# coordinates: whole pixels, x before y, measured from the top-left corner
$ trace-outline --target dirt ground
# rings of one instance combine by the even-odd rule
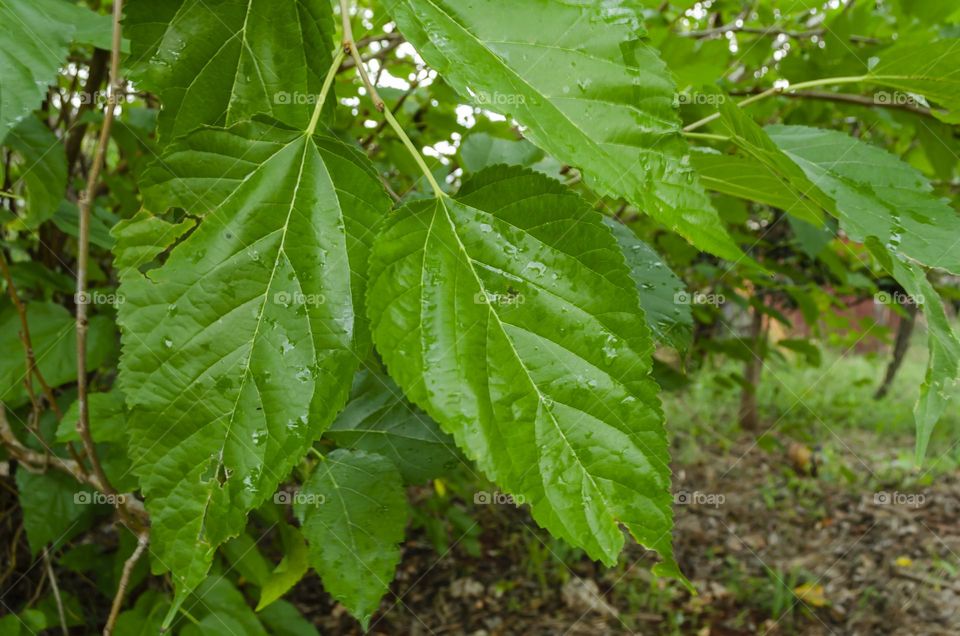
[[[746,438],[725,451],[705,454],[695,464],[674,468],[678,498],[675,542],[678,560],[698,592],[694,597],[676,583],[654,580],[647,572],[652,559],[634,544],[623,554],[621,567],[606,569],[577,554],[556,554],[562,548],[539,530],[525,512],[512,506],[486,507],[478,513],[479,555],[458,543],[440,557],[420,531],[406,543],[398,578],[370,629],[374,634],[526,634],[696,634],[700,635],[781,634],[876,634],[943,635],[960,633],[960,585],[954,575],[960,551],[960,480],[956,474],[929,476],[887,470],[891,461],[882,449],[866,452],[871,440],[847,440],[846,451],[832,457],[833,466],[820,464],[817,478],[795,468],[786,452],[763,450]],[[357,624],[325,597],[316,578],[301,583],[292,599],[325,634],[360,634]],[[901,487],[905,481],[931,482],[924,486]]]
[[[960,525],[960,475],[956,470],[934,476],[911,468],[897,457],[912,443],[864,433],[844,435],[823,458],[815,454],[816,477],[807,464],[796,469],[786,441],[756,444],[747,435],[725,449],[704,449],[705,441],[688,439],[692,454],[675,447],[674,487],[677,494],[675,544],[678,561],[699,594],[692,595],[676,582],[657,579],[648,574],[653,557],[631,541],[616,568],[601,567],[539,529],[524,509],[508,505],[477,505],[454,488],[440,499],[432,489],[415,490],[417,521],[409,532],[399,573],[372,624],[370,634],[419,636],[433,634],[504,635],[691,634],[705,636],[770,634],[853,635],[886,634],[931,636],[960,634]],[[324,635],[361,634],[360,626],[326,595],[317,577],[311,574],[287,596]],[[9,602],[19,605],[40,592],[42,572],[28,551],[24,536],[17,536],[17,562],[3,564],[6,577],[22,578]],[[59,585],[75,596],[83,607],[106,610],[107,598],[81,577],[62,570]],[[437,539],[437,524],[443,525],[446,545]],[[16,496],[11,487],[0,494],[3,499]],[[15,519],[5,519],[4,527],[16,527]],[[104,532],[105,542],[116,535]]]

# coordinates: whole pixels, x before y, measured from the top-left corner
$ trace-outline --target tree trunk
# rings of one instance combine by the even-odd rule
[[[874,399],[881,399],[887,394],[892,383],[909,347],[910,338],[915,325],[918,309],[916,304],[908,304],[905,308],[908,314],[900,320],[891,359],[887,367],[884,379],[874,395]]]
[[[750,341],[751,355],[745,364],[744,375],[746,383],[742,390],[739,412],[739,423],[744,430],[755,432],[759,430],[759,420],[757,406],[757,388],[760,381],[763,363],[761,340],[763,333],[763,313],[757,308],[752,308],[752,319],[750,329]]]

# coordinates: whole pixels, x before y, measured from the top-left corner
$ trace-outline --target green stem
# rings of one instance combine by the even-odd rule
[[[329,69],[325,79],[306,132],[308,135],[312,135],[316,129],[322,109],[337,72],[346,56],[343,47],[338,47],[338,50]]]
[[[715,134],[706,133],[684,132],[683,135],[690,139],[696,139],[714,141],[730,141],[732,138],[728,136]]]
[[[434,177],[418,149],[414,145],[389,109],[384,106],[383,113],[391,127],[401,140],[411,154],[423,173],[430,185],[436,198],[442,198],[446,195]]]
[[[827,85],[837,85],[862,82],[868,79],[868,76],[840,76],[808,81],[790,85],[784,88],[774,87],[738,102],[738,107],[743,107],[773,95]],[[719,118],[720,115],[718,111],[683,128],[684,133],[688,133],[709,123]]]
[[[358,74],[377,110],[383,113],[386,120],[410,153],[428,181],[436,197],[441,198],[446,196],[427,165],[420,152],[412,142],[383,100],[372,83],[366,70],[364,62],[355,45],[349,14],[348,0],[340,0],[343,30],[343,48],[347,50],[354,60]]]
[[[181,607],[177,610],[184,616],[192,623],[199,626],[200,624],[199,620],[195,617],[187,610]]]
[[[326,461],[326,457],[321,453],[314,447],[310,446],[309,451],[316,455],[321,461]]]

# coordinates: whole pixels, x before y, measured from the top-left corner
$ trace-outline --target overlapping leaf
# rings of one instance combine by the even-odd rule
[[[723,154],[709,149],[696,149],[692,154],[692,163],[698,171],[701,181],[707,189],[775,207],[784,210],[806,205],[805,200],[797,198],[789,188],[785,188],[782,179],[761,162],[751,157],[738,154]]]
[[[960,111],[960,39],[950,38],[929,42],[906,42],[893,46],[878,53],[876,57],[876,62],[865,78],[872,83],[922,95],[932,102],[955,112]]]
[[[868,237],[874,237],[894,252],[903,254],[927,266],[941,268],[956,274],[960,272],[960,217],[947,202],[935,196],[931,185],[919,171],[885,151],[839,132],[800,126],[768,126],[765,130],[784,153],[800,166],[812,182],[835,201],[837,214],[844,231],[853,239],[862,242]]]
[[[719,106],[720,117],[717,123],[718,127],[730,135],[732,142],[748,157],[759,164],[746,174],[753,174],[752,190],[759,190],[761,183],[775,192],[760,194],[762,200],[773,196],[783,201],[782,210],[818,227],[823,224],[823,210],[833,211],[834,202],[817,187],[794,161],[784,154],[759,125],[730,99],[724,99]],[[735,183],[731,188],[725,188],[723,183],[718,184],[719,191],[734,194],[743,193],[742,186]],[[736,181],[741,181],[745,175],[741,175]]]
[[[765,129],[782,150],[803,169],[812,182],[834,199],[841,227],[852,239],[867,243],[886,269],[923,308],[929,327],[929,358],[927,374],[915,412],[917,427],[917,457],[922,458],[934,426],[946,407],[950,385],[957,379],[960,344],[944,312],[940,298],[916,263],[960,273],[960,217],[948,203],[936,197],[930,184],[922,174],[889,153],[838,132],[797,126],[770,126]]]
[[[298,496],[296,510],[309,545],[310,563],[320,576],[326,591],[345,606],[361,623],[365,631],[382,597],[388,590],[401,556],[398,544],[403,540],[408,515],[407,503],[400,476],[393,463],[380,455],[341,449],[329,454],[303,486]]]
[[[46,92],[46,86],[55,81],[58,69],[65,61],[70,41],[92,42],[102,46],[109,42],[110,20],[105,16],[98,16],[89,10],[63,0],[4,0],[0,5],[0,22],[4,27],[0,34],[0,143],[20,119],[39,106]]]
[[[662,555],[659,572],[680,577],[672,555],[668,452],[656,386],[650,378],[652,343],[634,285],[615,241],[595,211],[559,183],[526,170],[501,166],[481,172],[464,185],[458,198],[415,202],[397,211],[376,241],[372,257],[368,301],[375,342],[391,373],[409,396],[452,434],[462,450],[501,487],[530,504],[534,518],[549,531],[606,563],[614,563],[624,541],[621,524],[641,543]]]
[[[66,153],[62,144],[52,132],[35,117],[29,117],[24,119],[10,131],[4,141],[5,145],[14,150],[19,158],[19,170],[13,187],[22,186],[26,194],[26,208],[23,221],[27,228],[34,229],[54,215],[63,200],[67,181]]]
[[[440,476],[460,461],[452,439],[418,408],[408,403],[399,387],[386,375],[364,370],[355,379],[350,401],[325,435],[341,446],[382,455],[392,460],[408,483],[419,483]]]
[[[652,247],[638,238],[635,233],[623,224],[607,217],[605,221],[619,244],[638,290],[640,302],[648,325],[655,339],[681,350],[687,349],[691,344],[693,320],[689,302],[682,302],[685,286]]]
[[[156,180],[153,187],[181,191],[200,172],[228,186],[219,200],[197,196],[212,205],[190,236],[181,237],[190,225],[173,226],[144,213],[116,229],[118,262],[122,279],[119,319],[123,329],[122,384],[131,412],[131,452],[152,519],[153,549],[160,563],[173,570],[182,592],[202,581],[215,548],[243,528],[246,512],[270,496],[346,401],[358,357],[364,356],[370,342],[361,307],[364,289],[363,273],[373,229],[390,204],[363,157],[340,141],[258,123],[244,123],[226,130],[202,129],[172,147],[163,160],[167,182]],[[140,273],[145,263],[179,238],[162,265]]]
[[[898,259],[876,241],[871,239],[868,245],[881,264],[903,287],[912,302],[920,303],[927,321],[928,359],[927,371],[914,412],[917,428],[915,453],[918,464],[925,457],[930,438],[936,424],[945,411],[956,387],[956,382],[960,374],[960,341],[947,315],[942,301],[928,279],[924,270],[914,263]]]
[[[329,4],[321,0],[169,0],[159,3],[152,0],[133,0],[127,5],[124,29],[132,41],[130,64],[138,83],[162,97],[163,109],[160,119],[160,135],[169,140],[202,125],[231,125],[259,113],[267,113],[277,120],[302,129],[306,127],[313,110],[313,96],[318,94],[330,62],[333,26]]]
[[[583,169],[587,183],[601,194],[625,197],[643,210],[702,249],[732,260],[742,254],[727,234],[689,164],[673,102],[675,88],[669,72],[655,50],[641,42],[644,31],[639,5],[621,0],[599,3],[571,2],[567,0],[464,2],[453,0],[385,0],[385,5],[402,31],[427,62],[464,96],[469,96],[479,106],[514,117],[526,128],[525,136],[558,159]]]

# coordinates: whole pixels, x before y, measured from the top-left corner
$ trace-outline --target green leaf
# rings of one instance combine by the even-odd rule
[[[8,614],[0,618],[0,632],[6,636],[34,636],[46,629],[49,625],[43,612],[35,609],[26,609],[18,615],[16,614]]]
[[[39,106],[45,95],[47,85],[54,82],[59,67],[65,60],[75,29],[73,25],[59,21],[56,16],[57,9],[65,3],[61,0],[13,0],[0,3],[0,24],[6,25],[0,36],[0,142],[4,141],[9,131],[28,113]]]
[[[762,181],[764,187],[772,187],[777,194],[777,198],[784,198],[782,210],[817,227],[823,225],[823,210],[832,211],[835,203],[819,189],[793,160],[783,153],[762,128],[758,125],[731,99],[722,99],[719,108],[720,117],[717,126],[731,137],[731,141],[743,152],[759,164],[758,171],[764,174]],[[754,189],[759,185],[754,182]]]
[[[166,595],[154,590],[147,590],[137,596],[135,606],[119,615],[114,633],[126,636],[154,636],[160,632],[162,625],[162,620],[169,606],[170,600]]]
[[[124,332],[120,379],[130,410],[130,450],[152,520],[152,550],[173,573],[181,593],[203,580],[215,548],[242,530],[247,512],[268,499],[344,405],[357,364],[369,349],[369,336],[362,308],[365,266],[374,228],[390,205],[365,157],[336,139],[254,123],[244,123],[227,130],[201,129],[169,148],[162,161],[168,182],[156,181],[152,187],[185,192],[195,175],[205,174],[223,190],[215,210],[205,210],[197,228],[173,247],[162,264],[141,274],[136,266],[166,250],[185,229],[142,214],[117,227],[117,264],[121,269],[119,320]]]
[[[72,39],[74,43],[94,46],[109,51],[112,47],[112,37],[113,25],[112,16],[108,14],[100,14],[71,0],[47,0],[42,3],[48,16],[57,20],[62,25],[74,28]],[[125,39],[121,45],[121,52],[128,52],[127,43]]]
[[[365,631],[382,598],[388,590],[401,556],[398,544],[403,540],[408,514],[408,506],[397,469],[389,460],[379,455],[341,449],[332,452],[321,462],[298,494],[295,509],[309,544],[310,563],[320,576],[326,591],[349,610],[361,623]]]
[[[721,154],[711,149],[698,148],[691,154],[692,164],[698,172],[702,183],[707,189],[767,205],[783,210],[798,205],[797,199],[789,190],[784,188],[781,180],[759,161],[750,157],[741,155]]]
[[[117,224],[112,233],[116,240],[114,251],[114,266],[120,273],[121,278],[129,273],[131,269],[138,269],[149,263],[176,241],[180,237],[194,227],[195,223],[194,219],[186,219],[174,225],[154,216],[145,210],[141,210],[133,217]]]
[[[866,81],[925,96],[928,100],[954,111],[960,110],[960,39],[942,39],[940,40],[903,42],[881,51],[871,60],[876,62],[866,76]]]
[[[591,206],[556,182],[526,170],[503,167],[488,169],[465,183],[458,198],[414,202],[396,212],[378,238],[372,256],[368,302],[375,342],[391,374],[413,402],[428,411],[492,480],[530,505],[538,524],[607,565],[615,562],[624,542],[622,523],[641,544],[660,553],[662,561],[654,570],[681,578],[671,548],[672,517],[667,442],[655,383],[650,379],[652,343],[634,284],[615,240]]]
[[[333,26],[330,3],[323,0],[295,0],[280,2],[272,0],[170,0],[160,3],[150,0],[133,0],[127,4],[124,31],[132,40],[132,50],[129,64],[139,85],[158,94],[163,104],[160,120],[160,137],[169,140],[203,125],[231,125],[259,113],[267,113],[277,120],[301,129],[306,128],[331,60]]]
[[[26,228],[35,229],[55,213],[64,197],[67,179],[66,153],[62,144],[54,134],[35,117],[28,117],[12,128],[3,143],[16,152],[20,159],[19,165],[12,187],[17,190],[21,185],[26,192],[26,205],[23,223]]]
[[[110,233],[112,226],[116,224],[116,220],[110,212],[99,206],[95,206],[91,211],[90,222],[90,244],[108,250],[113,248],[113,239]],[[79,237],[79,208],[74,202],[64,199],[60,203],[52,218],[53,223],[63,232],[75,238]]]
[[[632,278],[636,284],[642,309],[654,339],[680,350],[686,350],[691,344],[693,320],[689,303],[678,302],[677,297],[686,290],[684,283],[670,269],[652,247],[638,238],[626,225],[606,216],[603,221],[611,230],[623,253]]]
[[[284,555],[280,563],[270,573],[264,581],[261,587],[261,594],[256,608],[258,612],[266,608],[281,597],[303,578],[309,568],[307,546],[301,533],[297,528],[285,524],[280,527]]]
[[[317,629],[301,615],[297,609],[291,604],[282,600],[273,603],[259,613],[259,618],[272,636],[319,636]]]
[[[928,350],[928,364],[926,374],[914,412],[917,429],[915,448],[916,463],[921,463],[926,454],[929,441],[935,426],[945,411],[960,376],[960,341],[947,315],[941,299],[929,281],[923,269],[913,263],[899,259],[874,240],[867,242],[871,252],[881,264],[902,286],[911,300],[920,304],[927,322]]]
[[[83,488],[73,477],[55,470],[40,474],[34,474],[22,469],[15,472],[20,504],[23,514],[23,524],[34,556],[50,543],[57,549],[74,536],[87,529],[93,519],[95,507],[92,503],[91,491]]]
[[[407,483],[421,483],[449,472],[460,460],[453,441],[428,415],[406,401],[400,388],[386,375],[364,370],[355,379],[350,401],[325,435],[340,446],[382,455],[393,461]]]
[[[97,445],[100,461],[112,485],[120,492],[135,491],[139,485],[133,472],[127,446],[127,416],[123,394],[117,388],[108,392],[92,393],[88,395],[89,416],[91,436]],[[58,443],[77,442],[81,441],[75,427],[79,417],[79,404],[75,400],[65,412],[57,427],[56,439]]]
[[[107,392],[89,393],[88,398],[88,405],[91,434],[95,442],[126,442],[126,420],[124,396],[118,389]],[[56,439],[57,443],[79,442],[80,438],[75,427],[79,418],[79,404],[75,400],[66,411],[57,428]]]
[[[960,250],[956,249],[957,238],[960,234],[960,216],[947,202],[937,197],[928,181],[919,171],[887,152],[839,132],[800,126],[770,126],[765,129],[777,145],[802,168],[812,182],[836,201],[836,212],[842,229],[855,241],[865,242],[868,237],[873,237],[893,251],[907,256],[927,266],[941,268],[955,274],[960,273]]]
[[[819,347],[809,340],[803,339],[782,339],[777,342],[778,346],[791,350],[803,356],[807,364],[814,367],[820,367],[822,360],[822,356]]]
[[[561,161],[582,168],[587,185],[603,195],[623,197],[701,249],[734,261],[743,255],[725,230],[689,163],[687,146],[680,134],[680,120],[673,104],[675,87],[669,72],[655,50],[640,40],[645,34],[640,6],[620,0],[604,3],[591,3],[545,0],[535,5],[508,0],[468,3],[451,0],[388,0],[383,4],[396,20],[399,28],[430,65],[463,96],[471,98],[476,105],[514,118],[526,128],[524,136]]]
[[[221,546],[221,552],[229,562],[232,569],[248,581],[259,587],[263,585],[270,573],[269,563],[257,547],[257,543],[248,532],[242,532],[237,536]]]
[[[255,614],[247,604],[243,594],[235,588],[225,576],[211,576],[203,582],[194,595],[190,597],[184,605],[185,609],[192,615],[200,619],[198,624],[188,624],[179,632],[179,636],[268,636],[266,632]]]
[[[814,226],[793,216],[789,216],[788,220],[798,247],[811,258],[815,258],[820,255],[836,234],[836,221],[832,219],[820,227]]]
[[[50,386],[54,388],[76,380],[77,375],[75,318],[61,305],[43,302],[30,302],[26,307],[29,328],[37,366]],[[28,402],[28,395],[23,385],[26,374],[26,363],[20,338],[21,324],[18,314],[10,302],[5,298],[0,303],[0,350],[5,354],[0,360],[0,401],[12,408],[16,408]],[[114,327],[110,318],[102,315],[95,315],[89,321],[87,370],[92,371],[98,368],[114,350]],[[35,391],[40,386],[34,381]]]
[[[544,152],[526,140],[513,140],[496,137],[483,132],[469,134],[460,146],[460,154],[464,170],[470,173],[478,172],[483,169],[498,164],[504,164],[528,167],[543,159]]]

